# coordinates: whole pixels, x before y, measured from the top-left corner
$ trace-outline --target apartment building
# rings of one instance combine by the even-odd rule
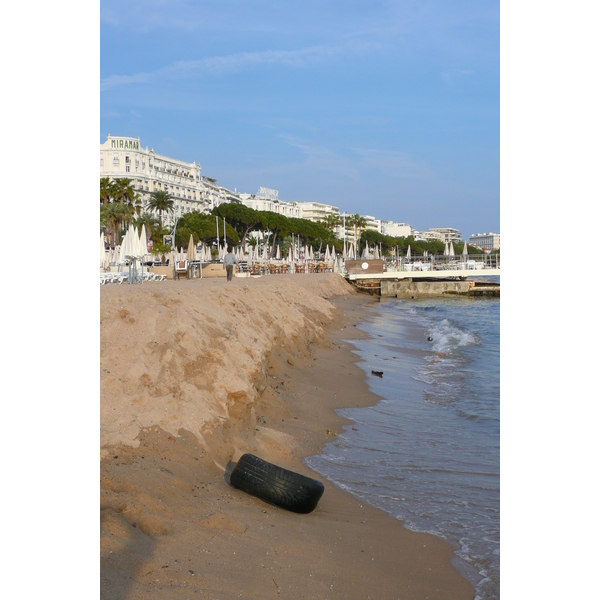
[[[442,238],[435,238],[440,240],[443,242],[461,242],[462,238],[462,234],[459,230],[452,228],[430,228],[430,232],[441,234]],[[425,235],[426,232],[421,232]]]

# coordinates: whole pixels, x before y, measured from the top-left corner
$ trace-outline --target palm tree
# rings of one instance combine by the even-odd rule
[[[157,190],[150,193],[150,199],[148,203],[148,209],[153,210],[158,210],[161,224],[162,226],[162,215],[163,211],[172,213],[174,205],[174,200],[167,191]]]
[[[140,194],[135,193],[134,197],[130,203],[136,215],[139,217],[141,214],[143,206]]]
[[[340,225],[341,221],[341,217],[338,215],[329,214],[319,221],[329,232],[333,233],[334,230]]]
[[[109,177],[105,177],[100,179],[100,199],[103,205],[106,205],[113,192],[113,185]]]
[[[367,220],[357,213],[346,219],[346,227],[355,227],[357,232],[356,247],[358,251],[362,230],[366,228]]]
[[[128,206],[117,202],[111,202],[100,207],[100,222],[101,226],[105,227],[110,231],[112,238],[112,243],[116,245],[120,242],[120,234],[122,229],[122,225],[131,222],[131,214]]]
[[[117,178],[113,184],[113,190],[112,195],[122,203],[127,199],[128,203],[133,201],[135,194],[135,192],[131,184],[133,180],[126,178]]]

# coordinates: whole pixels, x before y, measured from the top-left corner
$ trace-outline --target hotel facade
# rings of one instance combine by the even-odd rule
[[[237,193],[217,185],[216,180],[201,175],[201,165],[195,161],[191,163],[158,154],[147,147],[143,148],[139,138],[125,137],[114,137],[109,134],[106,141],[100,144],[100,178],[107,177],[112,179],[127,178],[131,180],[134,191],[139,195],[144,212],[152,213],[147,207],[151,193],[160,190],[168,192],[174,200],[174,209],[172,213],[163,215],[164,225],[173,225],[177,219],[187,213],[194,211],[208,213],[215,207],[223,203],[241,202]],[[158,218],[158,212],[153,213]]]

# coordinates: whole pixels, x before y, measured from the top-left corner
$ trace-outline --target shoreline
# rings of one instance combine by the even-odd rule
[[[256,395],[251,402],[240,403],[241,395],[228,406],[229,416],[213,434],[204,433],[203,439],[181,427],[175,433],[157,425],[142,427],[134,443],[105,444],[101,464],[102,492],[101,551],[102,598],[184,598],[194,593],[203,598],[327,598],[360,597],[472,599],[474,590],[451,564],[455,547],[436,537],[407,530],[402,523],[381,510],[360,502],[356,497],[325,480],[326,490],[315,512],[300,516],[271,506],[227,485],[222,476],[227,457],[235,459],[248,450],[267,460],[323,481],[323,477],[304,464],[304,458],[321,452],[326,442],[352,422],[336,414],[335,410],[377,404],[379,397],[369,391],[365,376],[347,341],[365,335],[356,327],[366,306],[376,300],[347,289],[341,294],[323,278],[317,290],[304,290],[304,340],[291,330],[265,354],[264,368],[255,373]],[[222,285],[201,287],[202,281],[174,285],[175,295],[188,290],[224,289],[231,302],[238,302],[241,294],[280,293],[310,284],[274,276],[268,281],[233,290]],[[145,291],[136,289],[134,296],[161,290],[147,286]],[[318,306],[317,295],[336,309]],[[224,328],[213,324],[213,336]],[[113,292],[124,303],[123,293]]]

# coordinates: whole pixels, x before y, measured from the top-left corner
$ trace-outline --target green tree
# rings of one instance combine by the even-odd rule
[[[246,238],[249,232],[256,230],[261,225],[261,219],[260,212],[240,204],[234,203],[226,203],[214,208],[212,212],[212,216],[217,216],[221,218],[225,218],[228,225],[234,226],[241,240],[242,247],[246,242]]]
[[[112,188],[111,195],[122,204],[126,201],[129,203],[133,201],[135,192],[131,184],[133,180],[126,178],[118,178],[112,183]]]
[[[342,218],[338,215],[332,215],[330,214],[323,218],[320,222],[326,230],[333,234],[334,230],[342,224]]]
[[[159,217],[161,224],[163,223],[162,218],[163,212],[169,213],[173,211],[174,204],[174,200],[167,191],[157,190],[150,193],[150,199],[148,205],[148,210],[157,210],[159,213]]]
[[[179,219],[176,231],[175,245],[180,246],[187,246],[191,234],[193,235],[196,242],[201,240],[206,244],[210,245],[217,240],[216,216],[204,214],[194,211],[185,215]],[[226,234],[228,242],[235,246],[239,243],[239,236],[236,230],[228,223],[226,225]],[[223,234],[221,222],[219,230],[219,235],[222,240]]]
[[[273,235],[273,239],[269,242],[272,247],[274,247],[277,239],[278,234],[282,233],[283,234],[291,229],[291,225],[290,220],[283,215],[269,211],[259,211],[260,217],[260,225],[263,232],[271,232]]]
[[[109,177],[105,177],[100,179],[100,199],[103,205],[106,205],[109,201],[112,195],[114,190],[114,186]]]
[[[100,219],[101,227],[106,227],[112,239],[112,244],[116,245],[120,243],[123,225],[130,223],[132,218],[131,212],[128,205],[117,202],[110,202],[105,205],[100,205]]]

